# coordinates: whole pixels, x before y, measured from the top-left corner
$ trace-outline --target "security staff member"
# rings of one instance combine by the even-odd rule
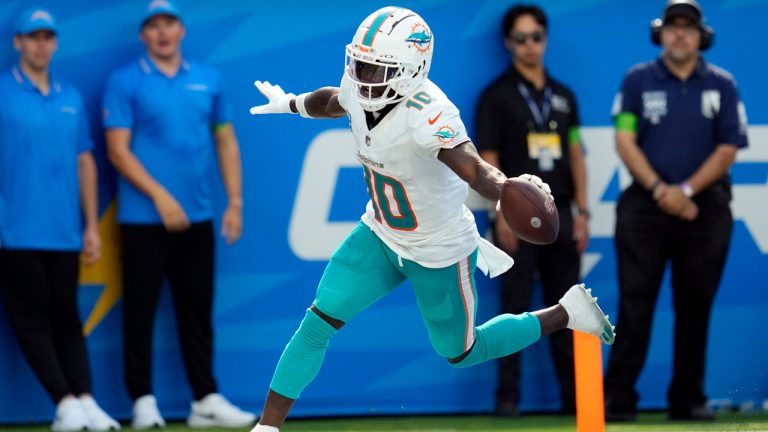
[[[52,427],[53,431],[119,429],[119,425],[101,409],[91,395],[92,388],[89,363],[77,303],[80,250],[85,264],[93,264],[101,255],[101,242],[98,230],[97,169],[91,152],[92,142],[82,98],[78,90],[50,74],[49,67],[58,44],[56,22],[48,10],[33,8],[22,13],[17,22],[13,44],[20,55],[18,64],[0,75],[0,289],[11,324],[25,358],[57,408]]]
[[[634,183],[623,192],[618,203],[615,241],[619,268],[620,300],[616,342],[611,352],[605,383],[608,420],[634,420],[638,395],[634,387],[646,357],[654,308],[665,267],[670,261],[675,314],[673,377],[668,391],[669,417],[673,419],[711,420],[714,414],[705,406],[704,379],[708,323],[713,299],[717,290],[727,255],[731,232],[729,168],[734,161],[737,149],[747,146],[745,110],[740,100],[733,77],[722,69],[707,63],[698,53],[711,45],[713,32],[704,22],[700,6],[694,0],[672,0],[667,3],[662,19],[652,22],[652,41],[663,46],[661,58],[633,67],[626,76],[614,107],[617,151],[634,178]]]
[[[554,305],[570,286],[579,281],[580,257],[588,242],[585,162],[579,135],[579,121],[576,101],[572,92],[546,72],[543,61],[547,40],[547,18],[542,9],[534,5],[517,5],[509,9],[504,19],[503,30],[504,43],[512,56],[512,66],[485,90],[481,97],[476,115],[476,138],[481,157],[511,177],[526,173],[537,175],[550,185],[560,214],[560,232],[556,243],[540,246],[520,241],[500,216],[494,221],[496,244],[515,258],[515,266],[502,277],[502,312],[518,314],[528,310],[537,273],[543,287],[545,304]],[[572,332],[562,332],[549,339],[561,390],[562,411],[575,412]],[[516,354],[500,360],[499,384],[496,409],[498,415],[516,415],[520,391],[520,357]]]
[[[212,307],[214,284],[214,249],[212,188],[211,180],[216,151],[229,202],[222,218],[221,234],[230,245],[240,237],[242,222],[241,174],[239,151],[221,76],[210,67],[183,59],[180,46],[185,30],[176,7],[166,0],[152,0],[141,24],[140,38],[146,47],[146,55],[114,73],[108,83],[104,98],[104,121],[109,157],[121,175],[118,186],[118,215],[122,236],[125,377],[129,395],[134,401],[132,425],[137,429],[165,425],[152,392],[151,373],[151,353],[154,318],[164,275],[168,275],[174,304],[182,353],[194,397],[188,422],[191,427],[244,427],[255,421],[255,415],[239,410],[218,393],[212,369],[213,344]]]

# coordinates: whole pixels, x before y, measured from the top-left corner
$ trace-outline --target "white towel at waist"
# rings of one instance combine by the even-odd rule
[[[479,252],[478,251],[477,268],[479,269],[486,275],[494,278],[510,269],[514,263],[513,259],[503,251],[495,246],[484,238],[480,237],[478,246]]]

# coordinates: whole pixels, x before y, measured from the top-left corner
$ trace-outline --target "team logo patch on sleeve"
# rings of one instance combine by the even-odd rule
[[[449,126],[445,125],[440,127],[433,135],[433,136],[437,137],[440,142],[444,144],[448,144],[454,141],[457,136],[458,136],[458,132]]]

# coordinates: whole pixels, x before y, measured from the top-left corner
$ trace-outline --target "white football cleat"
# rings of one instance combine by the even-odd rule
[[[252,424],[256,421],[256,415],[252,413],[246,412],[233,405],[225,398],[221,394],[215,393],[211,393],[203,398],[199,401],[192,402],[190,415],[187,420],[187,426],[194,428],[225,427],[232,428],[238,428],[248,426]]]
[[[60,401],[57,405],[55,417],[51,427],[54,432],[71,432],[87,430],[90,425],[88,417],[79,399],[72,397],[66,397]]]
[[[119,430],[121,425],[111,417],[104,411],[100,407],[92,396],[81,396],[79,399],[90,423],[88,430],[96,432],[103,432],[111,430]]]
[[[614,329],[609,320],[597,304],[597,298],[591,295],[591,289],[586,288],[584,284],[578,284],[571,287],[559,301],[559,304],[563,306],[569,317],[567,328],[591,334],[597,337],[604,343],[608,345],[613,344],[615,336]]]
[[[139,398],[134,402],[133,409],[133,414],[132,427],[136,429],[165,428],[165,422],[158,409],[156,400],[153,395],[146,395]]]

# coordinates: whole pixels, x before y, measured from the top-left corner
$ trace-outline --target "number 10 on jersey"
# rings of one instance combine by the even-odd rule
[[[376,220],[381,223],[383,218],[384,222],[390,227],[397,230],[408,231],[414,231],[418,226],[418,221],[409,202],[405,189],[401,183],[394,178],[383,175],[364,165],[364,175],[368,191],[370,195],[375,215]]]

